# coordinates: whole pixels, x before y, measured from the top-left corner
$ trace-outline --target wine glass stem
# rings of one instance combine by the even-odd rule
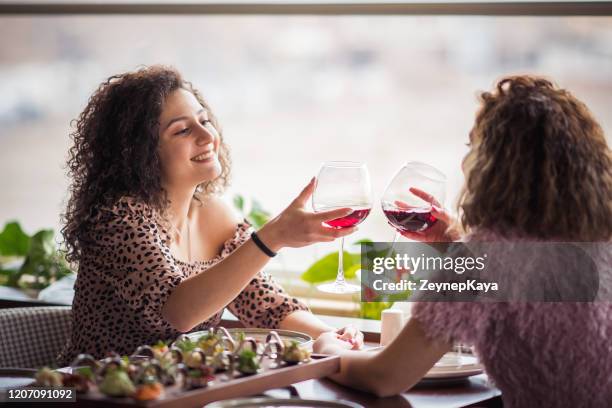
[[[386,258],[387,258],[391,255],[394,248],[395,243],[397,242],[400,234],[396,231],[391,245],[385,257]]]
[[[341,237],[340,244],[340,248],[338,258],[338,269],[337,274],[336,283],[344,283],[345,281],[343,265],[343,253],[344,241],[344,237]]]

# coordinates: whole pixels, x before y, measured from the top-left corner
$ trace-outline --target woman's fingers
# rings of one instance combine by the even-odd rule
[[[286,238],[286,246],[295,247],[300,247],[317,242],[330,242],[338,238],[354,233],[357,229],[356,227],[348,228],[334,228],[323,225],[326,222],[347,216],[354,211],[350,208],[339,208],[318,213],[312,213],[304,209],[308,200],[312,196],[316,182],[316,178],[313,178],[293,201],[290,206],[283,211],[275,222],[279,227],[280,235]]]
[[[429,203],[438,207],[441,207],[440,203],[430,194],[424,191],[414,187],[410,187],[409,191],[418,197]]]
[[[441,205],[435,198],[434,196],[424,191],[414,187],[410,187],[409,191],[418,197],[431,204],[432,205],[431,212],[433,216],[444,222],[448,224],[450,220],[451,216],[447,213]],[[406,204],[400,201],[396,201],[396,205],[401,208],[410,208]]]
[[[401,209],[408,209],[411,207],[406,203],[404,202],[399,200],[395,200],[394,202],[395,206]]]
[[[426,242],[431,239],[427,233],[420,232],[402,231],[398,231],[401,235],[411,240],[415,241]],[[395,228],[392,224],[388,222],[389,225],[395,229]]]
[[[290,206],[295,206],[304,207],[311,196],[314,190],[315,183],[316,179],[317,178],[313,177],[308,184],[293,201]]]
[[[434,205],[431,209],[431,213],[433,216],[447,224],[449,223],[451,217],[450,216],[445,210]]]
[[[362,332],[358,331],[357,331],[353,338],[353,342],[352,340],[353,346],[352,350],[358,350],[362,348],[364,344],[364,336]]]
[[[325,237],[332,238],[332,240],[336,238],[343,237],[351,234],[357,231],[359,227],[343,228],[339,229],[321,226],[317,230],[317,234],[321,237]]]
[[[350,343],[339,339],[337,333],[330,331],[321,334],[315,341],[313,345],[313,351],[316,353],[333,354],[334,350],[343,349],[350,349],[354,346]]]
[[[315,218],[320,222],[330,221],[339,218],[344,217],[352,213],[354,210],[347,208],[342,208],[326,211],[315,213]]]
[[[349,325],[337,331],[338,337],[341,341],[342,340],[346,341],[352,344],[352,349],[360,349],[363,345],[363,334],[353,326]]]
[[[354,336],[357,332],[356,328],[350,324],[346,326],[337,330],[336,333],[341,336],[346,335],[347,335],[350,337]]]

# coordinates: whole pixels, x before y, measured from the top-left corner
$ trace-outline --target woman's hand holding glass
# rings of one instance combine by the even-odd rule
[[[403,236],[411,240],[423,242],[452,242],[460,239],[460,233],[454,226],[456,222],[452,215],[446,211],[440,203],[430,194],[417,188],[409,188],[410,192],[421,199],[431,204],[431,214],[437,221],[430,227],[422,231],[397,231]],[[399,208],[409,208],[408,205],[401,201],[395,201],[395,205]],[[392,223],[388,223],[393,227]]]
[[[315,177],[310,182],[285,210],[265,225],[258,233],[260,237],[267,246],[275,252],[284,247],[300,248],[318,242],[331,242],[337,238],[346,236],[356,231],[357,227],[352,227],[340,229],[334,229],[322,223],[350,215],[354,210],[350,208],[340,208],[315,213],[307,210],[306,206],[314,190]]]

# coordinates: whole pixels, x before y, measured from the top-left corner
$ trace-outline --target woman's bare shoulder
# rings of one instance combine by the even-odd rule
[[[201,199],[201,203],[195,202],[194,207],[197,211],[197,218],[200,225],[209,227],[214,226],[220,230],[234,231],[242,219],[238,211],[229,204],[223,197],[215,195],[211,195]]]

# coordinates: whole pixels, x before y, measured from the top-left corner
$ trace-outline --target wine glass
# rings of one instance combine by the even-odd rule
[[[431,212],[433,207],[443,207],[445,199],[446,185],[446,177],[442,172],[427,164],[419,162],[408,162],[396,173],[384,192],[381,202],[383,211],[389,222],[396,230],[391,246],[387,254],[388,258],[392,252],[401,232],[425,232],[436,223],[437,219]],[[457,344],[452,347],[457,352],[456,359],[461,367],[462,362],[461,345]],[[436,364],[446,364],[443,360]]]
[[[358,225],[369,215],[372,205],[370,176],[367,167],[364,163],[343,161],[332,161],[323,163],[317,177],[312,199],[313,210],[319,212],[342,208],[352,208],[352,212],[346,216],[324,222],[327,226],[338,229],[352,227]],[[337,276],[335,282],[319,285],[318,289],[325,292],[334,293],[352,293],[360,291],[360,286],[347,283],[344,276],[343,259],[344,236],[340,241]]]
[[[394,176],[384,192],[381,202],[382,209],[389,222],[396,230],[389,254],[398,239],[401,232],[423,232],[433,226],[437,221],[436,217],[431,214],[432,206],[442,207],[445,199],[446,177],[442,172],[429,165],[419,162],[407,162]]]

